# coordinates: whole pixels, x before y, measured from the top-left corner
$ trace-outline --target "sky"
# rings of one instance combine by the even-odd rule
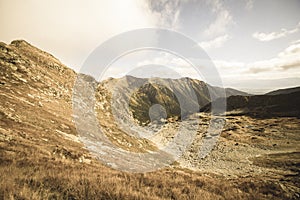
[[[190,38],[203,48],[218,70],[225,87],[232,87],[254,93],[260,93],[279,88],[300,86],[300,0],[285,1],[281,0],[148,0],[28,0],[0,0],[0,40],[7,44],[16,39],[23,39],[43,50],[51,53],[65,64],[76,71],[80,71],[81,67],[93,50],[108,39],[124,32],[142,28],[162,28],[178,32]],[[145,66],[154,66],[163,65],[173,69],[181,76],[188,76],[194,78],[199,78],[193,68],[188,63],[172,54],[162,51],[142,50],[129,53],[112,64],[101,78],[118,77],[131,73],[136,74],[135,69]],[[168,75],[165,69],[163,74]]]

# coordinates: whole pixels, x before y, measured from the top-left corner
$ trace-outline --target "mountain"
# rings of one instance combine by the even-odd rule
[[[227,78],[223,79],[223,84],[226,85],[230,85],[230,87],[236,88],[236,89],[248,92],[252,94],[254,94],[258,95],[267,93],[267,92],[275,90],[274,88],[291,88],[300,85],[300,79],[299,77],[287,78],[276,78],[274,79],[271,77],[267,79],[254,79],[232,80],[231,78]]]
[[[299,183],[299,119],[284,117],[257,119],[246,115],[238,116],[219,117],[204,113],[194,113],[181,120],[175,119],[179,114],[178,102],[183,102],[183,111],[189,111],[190,107],[184,105],[185,101],[191,101],[191,106],[199,107],[212,99],[208,92],[216,99],[222,88],[212,87],[200,81],[187,78],[179,79],[162,79],[152,80],[127,77],[106,80],[99,83],[91,76],[76,73],[50,54],[35,47],[23,40],[16,40],[10,44],[0,43],[0,199],[186,199],[298,199],[300,194]],[[170,155],[164,147],[171,143],[184,154],[177,160],[152,172],[143,172],[144,167],[155,166]],[[97,130],[93,124],[100,127],[105,136],[122,154],[117,154],[104,146],[104,140],[99,140],[100,134],[93,134]],[[168,119],[161,124],[153,123],[139,125],[139,120],[144,121],[146,113],[142,111],[149,108],[150,119],[163,116]],[[136,169],[141,173],[133,173],[112,169],[114,161],[131,169]],[[217,125],[226,120],[220,136],[214,132],[215,128],[210,124]],[[228,96],[232,99],[263,98],[264,97],[246,96]],[[227,95],[245,94],[232,89],[226,89]],[[138,137],[142,130],[149,131],[151,137]],[[213,145],[202,151],[203,141],[211,145],[213,140],[218,141]],[[204,151],[212,151],[207,156],[200,159],[199,154]],[[142,159],[144,155],[157,155],[156,159]],[[95,140],[88,144],[82,142],[88,137]],[[284,95],[274,102],[286,102]],[[295,104],[293,97],[298,102],[297,96],[290,96],[291,103]],[[184,142],[193,135],[191,144]],[[165,111],[155,104],[165,105]],[[79,135],[81,127],[86,135]],[[95,91],[95,95],[90,95],[90,91]],[[178,94],[181,98],[175,98],[174,94]],[[267,95],[271,98],[277,96]]]
[[[149,108],[154,104],[161,104],[166,106],[167,110],[167,118],[190,114],[198,111],[200,107],[204,105],[210,101],[209,89],[213,98],[217,98],[222,89],[208,85],[201,81],[188,78],[178,79],[157,79],[159,85],[149,83],[150,80],[127,76],[120,79],[112,79],[99,83],[92,77],[85,75],[78,75],[72,70],[63,64],[53,56],[35,47],[23,40],[17,40],[8,45],[4,43],[0,44],[1,78],[0,82],[1,90],[1,102],[6,102],[6,106],[2,106],[0,111],[3,121],[10,117],[16,120],[26,121],[27,126],[33,127],[29,132],[36,132],[41,129],[69,136],[76,135],[76,131],[73,121],[74,112],[72,109],[72,93],[76,77],[84,77],[84,82],[92,82],[96,90],[96,94],[97,102],[95,106],[99,123],[104,126],[114,130],[113,134],[107,132],[107,136],[117,145],[128,150],[142,152],[149,150],[154,149],[153,144],[146,140],[142,139],[137,139],[127,134],[122,130],[118,128],[118,124],[110,122],[114,121],[113,115],[108,115],[112,108],[109,103],[102,102],[111,102],[112,88],[120,93],[122,98],[117,100],[113,107],[126,126],[132,120],[136,120],[140,123],[149,123],[150,120],[148,112]],[[136,85],[137,83],[141,86],[137,92],[129,96],[130,92],[128,85]],[[231,89],[226,89],[227,95],[239,94],[244,95],[245,93]],[[181,100],[185,106],[179,105],[173,94],[179,95]],[[125,108],[126,102],[126,97],[130,101],[130,110]],[[195,98],[190,98],[192,93]],[[25,128],[21,124],[20,129]]]
[[[21,131],[25,129],[31,132],[39,131],[41,129],[53,132],[56,130],[65,131],[75,135],[75,128],[59,128],[63,123],[63,127],[72,127],[71,93],[76,75],[74,71],[64,65],[50,54],[40,50],[23,40],[17,40],[8,45],[0,42],[0,77],[1,75],[0,86],[1,94],[0,99],[3,103],[0,110],[2,118],[2,125],[8,123],[14,125],[15,131]],[[3,124],[3,120],[7,121]],[[51,123],[52,120],[56,123]]]
[[[131,76],[126,76],[118,79],[111,79],[104,84],[110,85],[106,88],[113,88],[112,90],[120,96],[125,101],[120,100],[119,107],[120,110],[126,110],[122,105],[126,105],[126,100],[128,100],[130,109],[134,118],[142,124],[146,124],[150,122],[149,109],[156,104],[162,105],[166,109],[165,112],[166,118],[170,118],[175,117],[179,118],[198,112],[200,108],[209,103],[213,99],[217,99],[223,95],[227,96],[240,95],[250,95],[244,92],[229,88],[224,89],[219,87],[215,87],[205,83],[205,82],[199,80],[188,78],[173,79],[153,78],[139,78]]]
[[[300,87],[292,87],[294,88],[289,88],[281,89],[273,91],[266,93],[266,95],[275,95],[284,94],[288,94],[296,92],[299,92],[300,91]]]
[[[227,109],[226,107],[227,115],[247,115],[255,117],[263,118],[276,117],[296,117],[300,118],[300,93],[299,88],[294,88],[279,90],[272,92],[268,93],[265,95],[241,96],[232,96],[225,99],[224,98],[220,98],[216,100],[217,103],[226,101]],[[209,103],[200,110],[206,112],[211,110],[211,103]]]

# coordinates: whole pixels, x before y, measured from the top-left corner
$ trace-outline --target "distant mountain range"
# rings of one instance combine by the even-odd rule
[[[300,87],[295,88],[282,89],[270,92],[263,95],[241,96],[239,95],[235,96],[231,96],[226,99],[227,109],[227,115],[248,115],[254,117],[260,118],[281,117],[296,117],[300,118]],[[207,105],[201,108],[201,111],[207,112],[211,112],[211,103],[208,103]],[[225,100],[224,98],[220,98],[215,101],[218,102],[224,102]]]
[[[158,104],[162,105],[166,110],[166,118],[175,117],[182,117],[195,112],[195,106],[200,109],[196,111],[211,111],[211,101],[215,100],[216,107],[226,100],[226,114],[231,115],[249,115],[253,117],[258,117],[265,118],[277,116],[278,117],[300,117],[300,87],[276,90],[276,91],[266,93],[265,95],[253,95],[230,88],[223,89],[219,87],[214,87],[201,81],[189,78],[173,79],[167,79],[153,78],[155,79],[138,78],[131,76],[127,76],[119,79],[110,79],[109,82],[113,83],[110,87],[114,87],[128,99],[130,99],[130,108],[133,115],[139,121],[143,123],[147,123],[151,121],[149,114],[149,110],[153,105]],[[131,85],[135,84],[142,85],[135,92],[131,91],[127,84]],[[226,93],[226,98],[221,97],[222,91]],[[177,99],[179,96],[180,100]]]
[[[252,94],[264,94],[271,91],[276,90],[275,88],[283,88],[288,89],[286,88],[296,87],[300,85],[300,78],[294,77],[292,78],[287,78],[267,79],[255,79],[241,80],[223,79],[223,84],[233,88],[235,88],[239,90],[245,91]]]
[[[281,89],[273,91],[266,93],[266,95],[275,95],[284,94],[288,94],[296,92],[300,92],[300,87],[295,87],[293,88]]]

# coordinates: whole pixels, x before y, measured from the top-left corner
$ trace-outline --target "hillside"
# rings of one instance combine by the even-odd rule
[[[140,95],[134,94],[131,100],[131,110],[123,110],[123,101],[110,102],[114,94],[112,88],[120,89],[126,98],[126,85],[116,84],[119,80],[113,79],[98,83],[92,77],[76,73],[51,55],[22,40],[17,40],[10,44],[0,43],[0,199],[178,199],[299,199],[300,194],[299,175],[299,119],[291,117],[275,117],[263,119],[252,118],[246,115],[215,118],[208,113],[194,113],[181,120],[177,120],[171,116],[179,114],[173,107],[177,105],[169,90],[155,84],[143,84],[139,91]],[[114,152],[102,154],[83,144],[76,125],[76,114],[73,109],[76,93],[73,88],[77,77],[96,89],[95,108],[98,122],[108,139],[115,145],[126,151],[142,154],[160,150],[160,145],[164,145],[172,141],[176,133],[184,132],[196,134],[192,144],[187,146],[181,157],[169,166],[147,173],[132,173],[115,170],[102,160],[108,158],[137,165],[132,167],[146,167],[151,161],[143,163],[137,158],[129,159],[125,157],[113,158]],[[140,103],[147,108],[150,104],[166,102],[167,110],[171,117],[159,126],[151,123],[147,126],[141,126],[137,123],[131,123],[136,120],[130,112],[135,111],[139,116]],[[199,149],[203,140],[210,140],[218,137],[206,133],[211,121],[221,121],[227,120],[216,145],[205,158],[199,159]],[[203,82],[191,79],[187,81],[197,90],[197,94],[202,97],[198,103],[207,103],[209,99]],[[157,134],[146,139],[136,137],[134,132],[140,133],[139,130],[151,130]],[[182,86],[178,80],[160,80],[170,85],[174,84],[176,89]],[[87,129],[90,125],[89,112],[80,119],[85,121]],[[130,76],[131,82],[144,81]],[[177,90],[184,94],[188,87]],[[87,104],[78,104],[83,110]],[[128,130],[134,130],[132,134],[128,134]]]
[[[227,115],[246,115],[254,117],[262,118],[279,117],[300,117],[300,92],[294,89],[287,89],[283,91],[277,91],[264,95],[242,96],[231,96],[226,99],[227,109]],[[200,110],[202,111],[210,111],[211,104],[209,103]],[[215,101],[220,102],[224,101],[224,98],[220,98]]]
[[[281,89],[277,90],[266,93],[266,95],[274,95],[283,94],[287,94],[291,93],[298,92],[300,91],[300,87],[293,87],[295,88],[291,88]]]
[[[127,99],[129,102],[129,108],[132,113],[134,118],[141,124],[147,124],[151,122],[151,120],[148,112],[151,107],[156,104],[160,104],[166,109],[165,118],[183,118],[191,114],[199,111],[199,109],[211,101],[211,99],[216,99],[222,96],[226,95],[227,97],[235,95],[240,95],[244,96],[250,94],[230,88],[226,88],[226,89],[209,85],[202,81],[190,78],[172,79],[150,78],[152,79],[142,78],[138,78],[131,76],[126,76],[119,79],[110,79],[107,83],[109,88],[113,88],[111,92],[120,95],[121,99]],[[117,106],[122,110],[126,110],[121,104]],[[124,101],[122,105],[127,105]]]

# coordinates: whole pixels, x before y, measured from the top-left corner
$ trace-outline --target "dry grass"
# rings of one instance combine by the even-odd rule
[[[5,143],[1,142],[0,187],[0,199],[264,199],[271,197],[274,199],[290,198],[275,181],[267,180],[262,180],[259,178],[248,178],[229,179],[211,174],[201,174],[189,170],[170,168],[150,173],[140,174],[132,174],[116,171],[106,167],[94,160],[90,164],[79,162],[76,156],[64,156],[60,154],[53,154],[46,153],[47,145],[43,148],[37,144],[26,145],[17,139]],[[72,149],[66,141],[66,147],[69,151],[70,155],[79,155],[85,153],[78,149]]]
[[[0,170],[1,172],[1,199],[97,199],[237,199],[249,197],[256,197],[251,194],[244,193],[231,185],[224,182],[200,176],[196,178],[190,175],[183,175],[179,174],[174,171],[163,171],[150,174],[129,174],[117,172],[100,166],[95,166],[77,165],[73,163],[70,166],[63,162],[54,162],[27,163],[23,167],[19,165],[1,166]]]

